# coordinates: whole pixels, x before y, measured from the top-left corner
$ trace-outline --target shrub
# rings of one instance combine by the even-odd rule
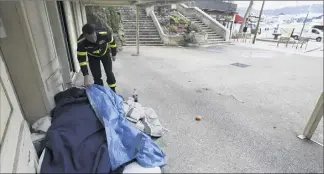
[[[169,26],[168,27],[168,31],[171,33],[177,33],[177,27],[172,25],[171,25]]]
[[[169,16],[170,22],[172,24],[178,24],[179,22],[178,18],[175,16]]]
[[[188,22],[185,18],[181,17],[181,19],[180,17],[178,21],[180,22],[178,23],[184,25],[188,23]]]

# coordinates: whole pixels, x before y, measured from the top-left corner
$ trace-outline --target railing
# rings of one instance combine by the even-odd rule
[[[177,10],[181,13],[185,15],[185,16],[194,17],[200,20],[209,27],[222,37],[225,41],[229,41],[230,31],[220,23],[209,15],[200,9],[196,7],[189,7],[184,4],[177,4]]]

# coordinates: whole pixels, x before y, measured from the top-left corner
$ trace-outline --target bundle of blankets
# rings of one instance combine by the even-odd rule
[[[129,97],[129,99],[123,103],[123,107],[125,115],[124,115],[127,120],[131,122],[134,126],[146,134],[152,137],[157,138],[161,137],[161,136],[167,132],[167,129],[163,128],[161,124],[156,113],[152,108],[144,107],[139,103],[134,101],[134,97]]]
[[[134,173],[137,171],[129,170],[129,168],[136,168],[158,169],[165,165],[165,155],[155,142],[149,136],[145,134],[145,130],[140,130],[134,126],[141,120],[146,120],[145,124],[149,123],[156,131],[149,131],[159,137],[163,134],[159,129],[163,130],[158,121],[152,117],[152,111],[149,111],[136,121],[132,120],[134,125],[124,117],[131,107],[125,108],[126,102],[109,88],[96,85],[92,85],[86,89],[72,88],[57,94],[54,98],[56,106],[51,113],[51,124],[47,131],[45,139],[45,148],[40,158],[39,173],[120,173],[125,172],[126,168],[130,172]],[[151,173],[158,170],[148,170]],[[141,170],[137,172],[145,172]]]

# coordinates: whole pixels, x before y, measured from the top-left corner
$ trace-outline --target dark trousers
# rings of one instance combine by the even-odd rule
[[[116,83],[115,77],[112,71],[112,61],[109,55],[110,54],[100,57],[95,57],[89,56],[89,65],[94,81],[95,84],[103,86],[103,82],[101,78],[102,78],[100,62],[101,61],[103,65],[107,78],[107,82],[109,87],[114,91],[115,91]]]

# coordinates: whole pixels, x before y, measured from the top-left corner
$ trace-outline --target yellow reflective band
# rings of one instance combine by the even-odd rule
[[[91,56],[95,57],[99,57],[104,56],[107,52],[109,44],[107,42],[106,44],[106,48],[103,54],[99,55],[95,55],[89,52],[88,54]],[[98,51],[98,50],[97,49],[97,51]]]
[[[81,38],[81,39],[76,42],[79,43],[85,40],[85,38]]]
[[[114,41],[113,34],[111,34],[111,41],[108,43],[112,43]]]
[[[108,45],[109,45],[107,42],[105,52],[101,55],[105,55],[108,49]]]
[[[85,66],[89,64],[86,62],[80,62],[80,66]]]
[[[95,50],[97,51],[93,51],[93,53],[98,54],[100,53],[100,50]]]
[[[114,84],[110,84],[107,86],[112,87],[116,87],[117,86],[116,83]]]
[[[103,35],[107,35],[107,32],[103,31],[104,32],[98,32],[98,33]]]
[[[114,45],[110,45],[111,48],[116,48],[117,46],[115,43]]]
[[[88,53],[86,52],[79,52],[78,50],[77,55],[82,56],[84,56]]]

